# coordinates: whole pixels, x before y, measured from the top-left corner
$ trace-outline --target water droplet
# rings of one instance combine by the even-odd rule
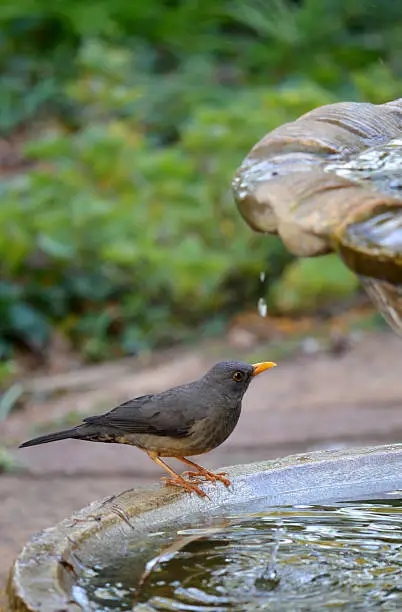
[[[267,304],[264,298],[260,297],[262,298],[259,298],[257,306],[259,315],[262,317],[266,317],[267,315]]]
[[[277,570],[277,557],[279,548],[285,534],[284,530],[281,526],[276,532],[275,536],[274,545],[271,553],[271,557],[268,563],[265,567],[262,573],[256,581],[254,585],[258,588],[259,584],[263,583],[264,589],[267,590],[271,590],[275,589],[278,585],[280,581],[280,577]]]

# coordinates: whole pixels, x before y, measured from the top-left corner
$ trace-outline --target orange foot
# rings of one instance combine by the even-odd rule
[[[182,476],[188,476],[191,478],[195,478],[204,477],[206,480],[211,482],[216,485],[217,480],[223,483],[226,487],[230,487],[231,481],[227,478],[224,477],[229,475],[224,472],[218,473],[214,473],[200,466],[198,471],[187,471],[183,472]]]
[[[163,481],[166,486],[173,486],[180,487],[184,489],[190,493],[195,492],[201,497],[206,497],[210,499],[208,495],[203,491],[194,483],[190,482],[186,480],[180,476],[177,476],[177,478],[171,478],[163,477],[159,480]]]

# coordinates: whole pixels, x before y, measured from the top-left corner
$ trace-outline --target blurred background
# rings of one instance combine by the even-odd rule
[[[400,346],[371,307],[355,279],[335,256],[296,261],[276,238],[254,234],[239,217],[229,188],[234,172],[251,147],[270,130],[319,105],[344,100],[384,102],[402,95],[402,4],[393,0],[152,0],[21,0],[0,5],[0,162],[1,166],[0,315],[0,485],[9,527],[4,541],[10,557],[26,535],[100,496],[158,477],[137,450],[69,442],[17,453],[14,446],[29,436],[77,422],[84,414],[104,410],[133,395],[167,387],[196,377],[218,358],[273,359],[284,364],[264,379],[249,400],[249,415],[223,455],[216,454],[209,465],[255,460],[295,451],[355,443],[398,440],[398,411],[402,385],[391,367],[400,356]],[[255,425],[254,409],[267,423],[261,432]],[[267,394],[273,396],[270,413],[262,412]],[[378,409],[381,403],[387,405],[387,420]],[[33,523],[26,513],[35,506]],[[12,521],[25,524],[22,532]]]

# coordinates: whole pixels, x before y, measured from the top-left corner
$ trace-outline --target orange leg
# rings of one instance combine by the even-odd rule
[[[224,477],[228,475],[225,473],[214,473],[191,461],[183,457],[174,457],[187,465],[189,465],[197,470],[196,472],[192,471],[187,471],[182,474],[187,475],[191,477],[198,477],[203,476],[207,480],[212,481],[215,485],[217,480],[221,481],[227,488],[231,483],[229,479]]]
[[[190,493],[195,492],[201,497],[208,497],[208,495],[200,489],[197,485],[186,480],[178,474],[156,454],[152,452],[147,452],[148,456],[157,464],[165,470],[173,478],[164,478],[160,480],[164,480],[166,485],[169,485],[181,487]]]

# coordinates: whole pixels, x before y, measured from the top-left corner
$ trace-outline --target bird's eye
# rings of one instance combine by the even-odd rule
[[[239,371],[236,371],[233,375],[233,380],[237,382],[241,382],[243,378],[243,373]]]

